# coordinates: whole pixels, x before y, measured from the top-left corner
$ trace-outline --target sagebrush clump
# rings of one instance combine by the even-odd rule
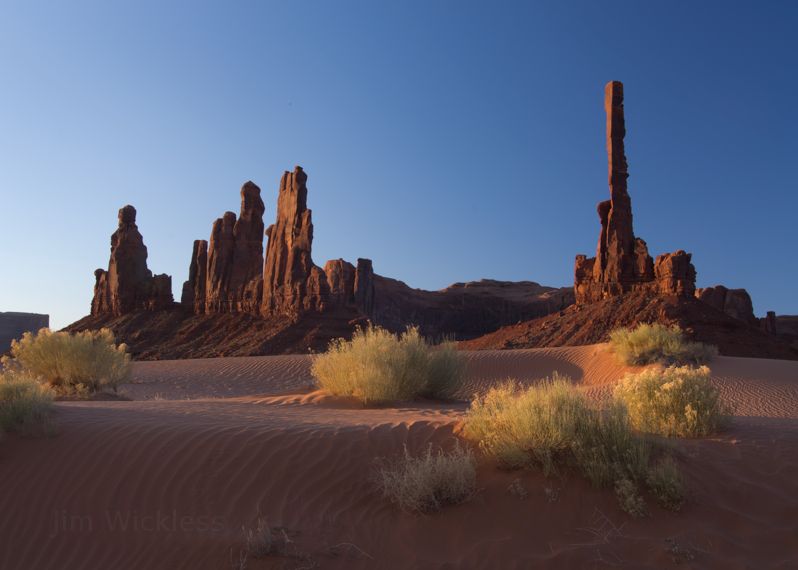
[[[450,341],[437,346],[429,345],[415,327],[408,328],[406,332],[398,336],[378,326],[355,330],[351,340],[337,339],[331,343],[326,353],[315,356],[312,367],[312,373],[320,387],[334,394],[358,397],[366,404],[411,399],[421,395],[439,398],[450,398],[455,395],[461,384],[466,362]]]
[[[434,452],[431,445],[420,456],[412,456],[405,447],[403,458],[396,461],[383,465],[377,475],[377,483],[384,496],[388,498],[404,510],[415,512],[429,512],[439,510],[443,505],[460,503],[471,497],[476,487],[476,462],[470,449],[458,443],[449,453],[442,450]]]
[[[628,365],[645,365],[658,363],[669,365],[700,365],[708,362],[718,354],[716,347],[698,342],[689,341],[680,327],[655,324],[640,324],[635,329],[625,328],[620,328],[611,332],[609,341],[611,349],[622,363]]]
[[[6,370],[0,374],[0,431],[28,433],[47,426],[52,408],[54,395],[51,389],[26,373]]]
[[[670,510],[677,511],[681,509],[685,499],[685,493],[683,481],[681,474],[673,458],[669,456],[665,456],[656,463],[649,471],[647,475],[647,485],[651,492],[662,506]]]
[[[59,393],[64,394],[97,392],[107,389],[115,390],[118,384],[125,381],[130,373],[130,359],[124,344],[116,345],[113,333],[108,328],[97,331],[85,331],[72,334],[65,332],[55,332],[42,328],[37,334],[25,333],[21,339],[12,343],[11,357],[3,359],[3,365],[8,369],[22,371],[46,383]]]
[[[475,442],[486,455],[494,458],[505,468],[538,467],[548,476],[569,469],[575,469],[597,486],[615,488],[621,507],[632,515],[639,516],[645,512],[644,501],[639,492],[640,487],[649,487],[650,459],[653,447],[646,439],[635,433],[626,407],[618,400],[603,408],[593,407],[586,397],[566,376],[556,375],[524,388],[518,382],[509,381],[492,389],[483,396],[475,399],[466,415],[463,432],[465,437]],[[658,484],[662,478],[652,477],[652,484]]]
[[[640,431],[668,436],[691,437],[705,436],[714,433],[724,425],[728,419],[728,411],[721,401],[719,391],[710,381],[710,370],[705,366],[698,368],[684,366],[678,367],[656,368],[626,375],[615,388],[614,396],[627,407],[633,426]]]

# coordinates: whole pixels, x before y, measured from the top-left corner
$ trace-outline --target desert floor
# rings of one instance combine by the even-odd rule
[[[52,438],[5,437],[0,443],[1,496],[0,563],[1,569],[231,569],[243,547],[242,526],[252,527],[259,515],[285,530],[292,542],[288,556],[249,561],[247,568],[717,568],[798,568],[798,362],[720,357],[712,363],[713,379],[736,412],[730,429],[716,438],[672,442],[691,496],[680,514],[661,510],[649,499],[650,516],[635,520],[621,511],[611,490],[596,490],[576,475],[547,479],[535,471],[504,472],[482,461],[478,474],[479,493],[468,502],[424,517],[401,512],[375,492],[371,481],[376,459],[401,454],[404,445],[416,452],[428,444],[451,445],[467,403],[416,402],[373,410],[313,391],[307,355],[135,363],[131,382],[120,389],[131,401],[58,402]],[[597,398],[604,398],[623,371],[601,345],[573,348],[470,352],[466,397],[510,376],[529,383],[556,370],[569,375]],[[517,477],[529,493],[525,499],[509,493],[506,488]]]

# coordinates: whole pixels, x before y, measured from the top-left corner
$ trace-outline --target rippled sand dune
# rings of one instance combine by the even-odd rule
[[[402,513],[375,493],[371,482],[375,459],[434,445],[450,446],[467,403],[414,402],[372,410],[313,390],[308,356],[273,356],[135,363],[132,380],[121,389],[132,401],[61,402],[57,406],[55,436],[41,440],[8,436],[0,444],[0,471],[3,481],[0,569],[119,569],[230,568],[243,547],[241,526],[251,526],[260,515],[286,530],[292,541],[292,556],[249,561],[247,568],[661,568],[674,566],[698,568],[798,568],[795,522],[798,518],[798,362],[721,357],[712,363],[713,379],[737,414],[729,431],[715,438],[674,442],[690,491],[690,502],[677,515],[654,507],[649,518],[632,519],[620,511],[611,491],[593,489],[578,477],[546,479],[536,472],[503,472],[486,463],[479,468],[479,493],[469,502],[426,517]],[[510,377],[529,383],[558,370],[601,399],[625,371],[600,345],[596,346],[468,353],[469,367],[463,398]],[[508,484],[519,477],[530,494],[523,500],[506,492]]]

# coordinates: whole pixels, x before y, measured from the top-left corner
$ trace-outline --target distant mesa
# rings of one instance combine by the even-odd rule
[[[20,312],[0,312],[0,355],[7,352],[10,348],[13,340],[17,340],[21,338],[25,332],[36,332],[40,329],[49,327],[49,315],[43,314]]]

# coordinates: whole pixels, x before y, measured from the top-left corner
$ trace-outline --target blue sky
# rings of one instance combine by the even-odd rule
[[[2,199],[0,309],[50,313],[52,326],[62,326],[88,313],[96,267],[106,267],[118,207],[135,204],[153,272],[172,274],[176,297],[187,274],[192,240],[209,236],[212,221],[226,210],[238,211],[240,185],[250,178],[262,187],[268,225],[274,219],[279,175],[299,163],[306,169],[315,227],[314,260],[372,258],[377,272],[429,290],[483,277],[571,285],[574,255],[594,252],[599,227],[594,205],[608,196],[602,86],[611,79],[625,82],[628,156],[636,232],[655,254],[682,248],[692,252],[700,287],[720,283],[751,291],[756,312],[798,313],[796,246],[798,196],[798,5],[794,2],[468,2],[464,1],[374,2],[156,2],[3,0],[0,4],[0,195]]]

